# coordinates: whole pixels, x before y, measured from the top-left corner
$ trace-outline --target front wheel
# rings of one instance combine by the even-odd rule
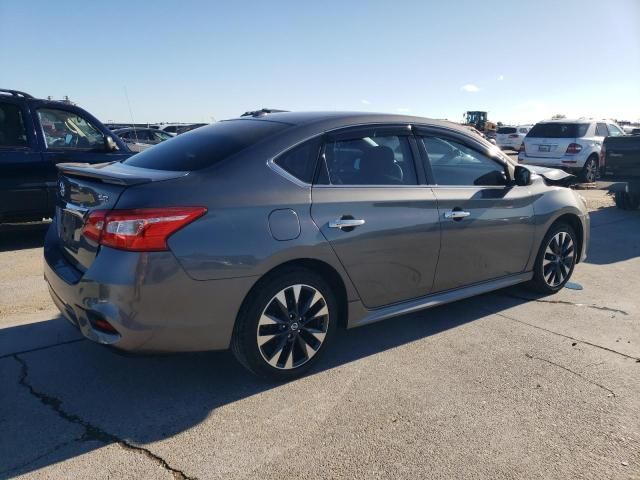
[[[336,297],[329,285],[321,276],[312,271],[304,269],[292,269],[266,278],[252,291],[237,320],[232,341],[232,350],[237,359],[250,371],[259,376],[281,381],[295,378],[303,374],[316,363],[333,336],[338,320],[339,309]]]
[[[575,232],[569,224],[560,223],[553,226],[545,236],[539,249],[534,268],[534,276],[531,283],[534,289],[542,293],[549,294],[555,293],[564,287],[572,275],[577,259],[577,240]]]

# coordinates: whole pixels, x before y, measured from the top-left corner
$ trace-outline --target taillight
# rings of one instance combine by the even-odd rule
[[[526,152],[525,145],[524,141],[520,146],[518,151],[519,155],[521,153],[525,154]]]
[[[575,154],[580,153],[583,147],[579,144],[575,143],[572,143],[568,145],[566,152],[566,154]]]
[[[206,213],[206,207],[169,207],[165,208],[151,208],[124,210],[95,211],[90,214],[85,223],[83,230],[84,235],[102,245],[118,249],[133,251],[159,251],[168,250],[167,243],[168,237],[183,227]]]

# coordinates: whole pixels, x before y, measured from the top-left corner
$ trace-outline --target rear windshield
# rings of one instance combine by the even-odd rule
[[[287,128],[288,124],[269,121],[244,119],[220,122],[207,127],[202,127],[180,135],[135,155],[124,161],[125,164],[137,167],[171,171],[192,171],[211,166],[232,155],[258,142]]]
[[[514,127],[499,127],[497,131],[498,134],[511,134],[516,133],[516,128]]]
[[[589,125],[588,123],[583,123],[579,124],[575,123],[538,123],[528,133],[527,137],[532,138],[576,138],[585,136],[587,132]]]

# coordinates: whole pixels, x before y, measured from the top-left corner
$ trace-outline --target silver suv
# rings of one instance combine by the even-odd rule
[[[522,164],[559,168],[577,174],[583,182],[594,182],[598,175],[598,166],[601,148],[605,137],[624,135],[623,131],[614,122],[602,120],[581,119],[573,120],[561,119],[539,122],[529,131],[519,151],[518,160]]]

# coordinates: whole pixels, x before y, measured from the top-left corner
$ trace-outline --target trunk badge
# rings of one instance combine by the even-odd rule
[[[60,180],[58,184],[59,186],[59,192],[61,197],[65,197],[64,196],[66,192],[66,188],[63,180]]]

